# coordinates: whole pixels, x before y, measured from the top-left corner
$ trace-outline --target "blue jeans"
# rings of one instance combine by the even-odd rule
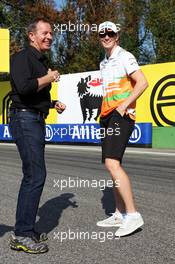
[[[44,186],[46,175],[45,160],[44,156],[45,150],[45,122],[43,118],[39,114],[27,111],[28,112],[14,112],[14,114],[12,110],[10,117],[10,130],[13,138],[16,144],[22,161],[22,165],[23,177],[20,188],[18,198],[16,216],[15,235],[22,236],[29,236],[33,235],[35,222],[41,194]]]

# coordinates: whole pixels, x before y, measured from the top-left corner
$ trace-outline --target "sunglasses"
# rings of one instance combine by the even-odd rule
[[[112,31],[105,31],[107,32],[99,33],[99,37],[101,38],[105,38],[108,34],[108,37],[112,38],[116,36],[116,33]]]

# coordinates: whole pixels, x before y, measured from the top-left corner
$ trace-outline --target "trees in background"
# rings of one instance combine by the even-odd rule
[[[119,1],[93,0],[85,1],[87,0],[70,0],[61,12],[57,22],[60,26],[65,24],[71,29],[65,31],[61,32],[57,30],[57,35],[59,35],[55,44],[55,62],[58,63],[58,67],[64,72],[68,72],[87,71],[94,70],[98,69],[99,62],[102,57],[103,52],[100,48],[98,44],[98,40],[97,25],[98,25],[105,20],[111,20],[117,23],[117,10],[116,8]]]
[[[147,15],[145,23],[146,27],[149,31],[151,35],[152,46],[155,54],[154,62],[157,63],[171,61],[175,61],[175,0],[161,0],[157,1],[153,0],[148,0],[147,7],[148,5]]]
[[[95,26],[106,20],[110,20],[116,23],[120,23],[122,27],[121,40],[121,46],[130,51],[136,56],[141,64],[153,63],[171,61],[175,61],[175,51],[174,47],[175,39],[175,0],[160,1],[150,0],[73,0],[65,1],[64,7],[57,11],[55,3],[53,0],[26,1],[22,0],[18,1],[14,0],[1,0],[0,7],[0,27],[9,28],[11,33],[11,54],[19,50],[26,42],[25,29],[32,17],[43,16],[49,19],[53,27],[55,36],[50,60],[52,68],[57,68],[62,73],[68,73],[95,70],[99,68],[99,61],[103,58],[104,54],[98,43],[98,35],[95,30]]]
[[[10,31],[11,43],[10,47],[11,47],[10,53],[13,54],[24,46],[25,46],[26,42],[26,27],[32,19],[33,18],[38,16],[42,16],[48,18],[51,22],[52,23],[55,19],[57,15],[57,11],[55,9],[55,2],[52,0],[41,0],[37,1],[31,0],[18,0],[20,1],[14,0],[1,0],[0,8],[2,16],[0,20],[0,27],[4,27],[9,29]]]
[[[99,61],[103,58],[104,54],[103,50],[100,47],[98,41],[98,34],[95,30],[87,30],[87,26],[92,29],[94,24],[98,25],[102,22],[108,20],[112,21],[115,23],[120,23],[122,27],[121,40],[121,45],[132,52],[139,60],[142,64],[150,62],[150,56],[146,55],[147,50],[143,47],[147,37],[147,31],[145,28],[145,16],[147,12],[147,5],[145,0],[110,0],[112,1],[104,0],[69,0],[60,14],[58,23],[68,25],[70,21],[78,26],[79,25],[86,25],[86,30],[78,30],[73,32],[67,31],[63,32],[55,44],[56,55],[55,62],[58,63],[58,68],[61,68],[65,72],[72,72],[94,70],[99,68]],[[150,50],[153,47],[149,47]]]

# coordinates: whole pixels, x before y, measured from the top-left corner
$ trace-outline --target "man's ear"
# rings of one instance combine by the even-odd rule
[[[32,42],[36,41],[35,40],[35,34],[33,32],[29,32],[28,35],[29,40]]]

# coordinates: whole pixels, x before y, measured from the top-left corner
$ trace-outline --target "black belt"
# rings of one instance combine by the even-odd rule
[[[41,117],[45,119],[47,116],[47,114],[37,110],[28,108],[12,108],[10,111],[14,113],[21,112],[28,112],[35,113]]]

